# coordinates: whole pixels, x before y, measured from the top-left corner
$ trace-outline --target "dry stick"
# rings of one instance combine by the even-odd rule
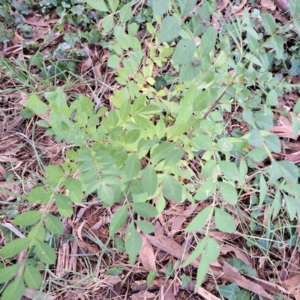
[[[229,86],[226,86],[226,87],[222,92],[218,98],[209,109],[204,115],[202,119],[202,120],[206,119],[209,114],[213,111],[220,102],[222,98],[226,92]]]

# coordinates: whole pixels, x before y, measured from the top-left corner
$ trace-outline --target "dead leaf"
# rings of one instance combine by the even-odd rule
[[[177,231],[182,231],[183,229],[183,223],[185,222],[186,218],[187,217],[181,216],[176,216],[173,221],[172,224],[171,230],[171,234],[173,235],[177,233],[179,232]]]
[[[189,257],[189,255],[185,249],[183,248],[177,243],[172,239],[162,235],[155,236],[145,235],[147,239],[152,245],[165,252],[170,254],[174,257],[185,260]],[[199,264],[199,262],[198,261],[194,261],[190,264],[197,268]]]
[[[118,275],[114,276],[110,275],[108,275],[103,279],[103,283],[104,282],[108,284],[113,284],[113,285],[118,283],[122,281],[120,277]]]
[[[261,4],[263,7],[272,11],[275,11],[276,9],[276,5],[275,5],[273,0],[261,0]]]
[[[30,299],[41,300],[54,300],[58,297],[50,295],[47,293],[41,292],[41,291],[26,287],[24,292],[24,296]]]
[[[246,255],[238,248],[228,245],[222,245],[220,250],[222,254],[227,254],[229,252],[234,252],[235,256],[240,259],[246,264],[251,266],[251,264],[248,259]]]
[[[151,293],[147,291],[141,291],[137,293],[132,295],[131,298],[133,300],[138,300],[151,299],[155,299],[156,297],[157,296],[153,293]]]
[[[233,14],[235,15],[239,13],[244,7],[247,2],[247,0],[242,0],[239,6],[235,6],[233,7],[233,11],[231,12],[232,16]]]
[[[249,278],[252,283],[253,284],[257,284],[263,288],[264,289],[276,294],[283,294],[290,295],[290,291],[287,290],[280,286],[275,284],[275,283],[268,281],[266,281],[256,277],[254,277],[244,274],[244,277]]]
[[[290,10],[290,6],[288,2],[285,0],[274,0],[278,7],[285,12],[289,11]]]
[[[300,275],[296,275],[291,278],[284,281],[283,282],[283,286],[287,289],[293,293],[293,290],[294,292],[296,288],[299,288],[300,279]]]
[[[81,66],[81,75],[85,74],[88,69],[91,68],[92,64],[92,62],[93,62],[91,57],[89,56],[86,60]]]
[[[144,268],[148,271],[156,271],[156,265],[154,252],[152,246],[147,239],[144,234],[141,234],[142,240],[142,248],[139,254],[139,257],[141,261]]]
[[[168,282],[160,287],[159,294],[159,300],[176,300],[175,296],[177,293],[177,291],[175,291],[175,287],[173,282],[172,280],[168,280]]]
[[[226,275],[221,277],[226,277],[227,280],[231,282],[235,282],[238,286],[257,294],[262,296],[266,299],[274,300],[273,299],[273,297],[266,292],[263,288],[262,286],[247,279],[243,276],[240,274],[238,270],[234,268],[226,262],[224,262],[223,269],[224,275]]]
[[[97,247],[90,244],[86,242],[80,241],[79,240],[78,244],[81,250],[84,253],[94,254],[95,256],[99,257],[99,249]]]

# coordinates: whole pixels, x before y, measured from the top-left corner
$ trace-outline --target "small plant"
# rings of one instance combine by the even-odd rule
[[[209,20],[214,9],[212,4],[206,1],[196,13],[192,13],[196,0],[167,1],[152,0],[152,7],[155,23],[147,22],[146,26],[149,36],[149,57],[145,57],[141,42],[137,36],[139,22],[132,19],[131,3],[124,4],[118,11],[120,1],[87,0],[89,6],[108,15],[101,22],[102,34],[111,34],[110,46],[111,54],[107,63],[116,75],[115,80],[120,86],[110,99],[114,107],[110,109],[98,105],[82,94],[70,102],[60,87],[41,95],[32,94],[26,102],[26,110],[32,110],[36,115],[50,114],[49,122],[39,120],[38,125],[47,128],[47,135],[54,135],[57,141],[72,145],[65,153],[65,162],[58,166],[51,165],[45,168],[46,173],[44,181],[30,191],[27,198],[28,203],[46,206],[43,211],[31,210],[14,218],[14,224],[24,231],[25,237],[8,242],[0,251],[6,266],[0,269],[0,283],[6,283],[15,278],[4,290],[3,299],[18,299],[23,295],[25,287],[39,288],[43,279],[34,264],[39,261],[46,265],[55,263],[56,257],[52,242],[64,231],[60,216],[70,218],[73,213],[73,203],[79,203],[90,194],[97,195],[104,207],[118,203],[122,207],[113,214],[110,225],[110,238],[114,239],[117,232],[128,222],[125,237],[125,248],[131,264],[135,262],[142,245],[140,233],[151,234],[155,229],[151,221],[162,213],[169,200],[175,203],[205,201],[209,203],[184,230],[189,234],[193,234],[197,244],[187,260],[180,264],[183,268],[199,258],[195,291],[200,286],[212,263],[218,258],[220,251],[219,243],[210,236],[212,226],[223,232],[230,233],[235,231],[240,197],[249,187],[250,181],[257,181],[257,206],[269,205],[269,223],[274,219],[282,208],[283,198],[286,202],[287,216],[292,221],[299,213],[299,202],[298,167],[291,162],[274,160],[272,153],[281,153],[281,144],[279,138],[269,130],[274,126],[274,116],[279,97],[295,86],[271,74],[272,62],[284,60],[284,51],[285,38],[270,14],[261,13],[261,24],[245,10],[242,19],[237,18],[222,27],[222,32],[211,26]],[[290,2],[293,26],[300,34],[300,21],[296,18],[300,12],[300,5],[294,0]],[[218,288],[224,297],[246,293],[235,285]],[[179,78],[153,72],[170,61]],[[25,260],[20,264],[6,265],[5,259],[14,257],[22,251],[26,251]],[[294,134],[300,129],[296,114],[300,112],[299,99],[291,115]],[[228,122],[243,123],[246,128],[244,132],[240,130],[229,131]],[[270,160],[270,167],[260,169],[255,163]],[[57,208],[57,216],[49,213],[54,204]],[[195,172],[191,161],[196,161],[199,167]],[[254,25],[265,31],[266,36],[256,30]],[[204,233],[201,237],[195,233],[204,228]],[[200,45],[196,45],[195,37],[201,37]],[[269,49],[274,49],[272,56],[274,60],[270,59]],[[53,237],[45,242],[46,233]]]

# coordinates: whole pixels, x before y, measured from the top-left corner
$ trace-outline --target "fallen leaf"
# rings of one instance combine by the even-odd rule
[[[160,287],[159,294],[159,300],[176,300],[175,295],[178,293],[175,291],[175,287],[174,284],[172,280],[168,280],[168,282]]]
[[[283,281],[283,286],[287,289],[293,293],[293,290],[297,288],[298,286],[299,288],[300,276],[300,275],[296,275],[291,278],[287,279],[288,280]]]
[[[81,75],[83,75],[92,65],[92,61],[91,57],[88,57],[85,62],[81,65]]]
[[[24,296],[30,299],[41,300],[54,300],[58,297],[55,296],[52,296],[47,293],[42,292],[31,288],[26,287],[24,292]]]
[[[261,4],[263,7],[272,11],[276,10],[276,5],[275,5],[273,0],[261,0]]]
[[[152,246],[147,239],[144,234],[141,234],[142,240],[142,248],[139,254],[139,257],[141,261],[144,268],[148,271],[156,271],[156,265],[154,252]]]
[[[288,2],[285,0],[274,0],[278,7],[285,12],[289,11],[290,10],[290,6]]]
[[[252,265],[251,264],[248,259],[246,255],[238,248],[228,245],[222,245],[220,250],[222,254],[227,254],[229,252],[234,252],[235,256],[243,261],[245,264],[250,265]]]
[[[133,300],[138,300],[151,299],[155,299],[156,297],[157,296],[153,293],[151,293],[147,291],[141,291],[137,293],[132,295],[131,298]]]

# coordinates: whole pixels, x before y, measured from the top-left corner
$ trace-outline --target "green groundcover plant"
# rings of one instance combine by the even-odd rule
[[[0,280],[4,290],[2,299],[20,299],[26,286],[38,289],[44,280],[36,267],[37,261],[49,266],[56,263],[56,255],[52,242],[64,232],[61,217],[71,218],[73,211],[73,203],[79,203],[89,195],[97,195],[99,201],[106,207],[121,203],[121,208],[113,214],[109,227],[111,239],[126,223],[125,246],[129,263],[134,264],[143,243],[139,232],[150,234],[154,232],[153,219],[159,217],[169,201],[177,203],[185,202],[210,201],[206,208],[199,212],[185,230],[188,234],[194,234],[197,245],[187,260],[181,263],[182,268],[200,257],[195,290],[200,286],[209,269],[209,265],[218,258],[220,251],[219,243],[208,235],[212,224],[221,232],[232,232],[236,230],[234,210],[239,204],[239,197],[249,182],[255,178],[259,183],[258,206],[269,205],[269,223],[275,218],[281,209],[282,199],[286,202],[287,216],[291,220],[298,216],[300,204],[297,166],[291,162],[274,160],[272,153],[281,153],[280,139],[270,131],[276,122],[274,115],[279,98],[294,87],[288,80],[273,75],[271,71],[275,63],[286,61],[286,32],[290,32],[289,25],[293,24],[293,33],[299,40],[300,24],[298,17],[300,6],[297,0],[290,1],[292,21],[284,27],[278,26],[271,14],[256,12],[250,15],[246,9],[241,17],[224,23],[217,29],[211,25],[210,20],[215,5],[207,1],[196,11],[192,11],[196,6],[197,0],[160,1],[152,0],[149,4],[153,11],[153,21],[145,24],[148,35],[147,42],[149,46],[147,56],[137,35],[140,24],[132,19],[132,3],[123,4],[119,10],[119,0],[87,0],[87,6],[106,15],[101,21],[102,31],[111,35],[110,46],[111,54],[106,65],[116,73],[115,80],[121,87],[114,91],[110,100],[114,107],[110,110],[82,94],[74,100],[68,101],[63,89],[59,87],[43,94],[31,94],[26,103],[26,107],[38,115],[49,113],[49,122],[38,120],[37,125],[47,128],[47,134],[55,136],[56,141],[70,145],[64,154],[64,164],[47,166],[44,181],[29,192],[27,201],[36,207],[14,218],[14,225],[23,230],[26,237],[10,241],[0,251],[4,264],[0,270]],[[291,113],[294,135],[300,130],[296,114],[300,112],[299,100]],[[229,121],[236,124],[247,123],[247,133],[243,134],[240,130],[230,130]],[[9,259],[15,257],[26,250],[26,259],[20,265]],[[178,77],[162,71],[169,61]],[[259,169],[255,163],[270,160],[270,167]],[[195,234],[201,227],[206,230],[201,239]],[[47,213],[55,203],[58,214]],[[154,70],[161,70],[160,76],[154,76]],[[36,205],[42,205],[47,208],[39,211]],[[195,160],[198,166],[197,170],[191,165]],[[44,239],[49,233],[53,239]]]

